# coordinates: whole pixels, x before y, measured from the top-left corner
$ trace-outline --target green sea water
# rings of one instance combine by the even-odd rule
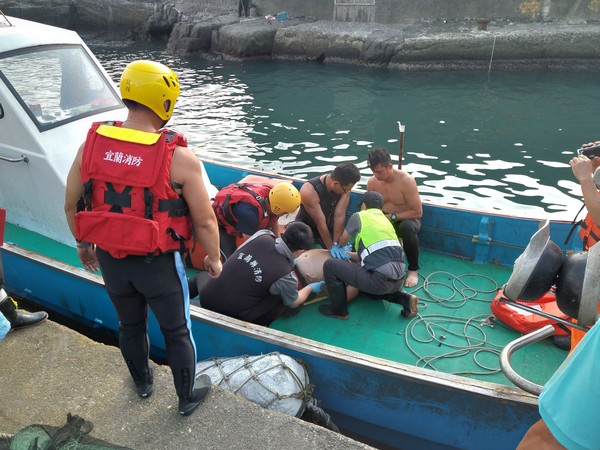
[[[426,202],[540,218],[571,220],[581,206],[581,191],[567,163],[580,144],[600,138],[597,107],[600,99],[600,80],[595,73],[554,72],[448,71],[416,72],[312,62],[252,61],[228,61],[173,57],[161,47],[138,44],[132,46],[90,42],[90,46],[117,83],[125,64],[135,59],[155,59],[169,65],[180,77],[182,93],[170,126],[185,133],[200,158],[290,175],[306,179],[329,170],[341,162],[348,161],[358,164],[363,176],[358,186],[364,188],[371,173],[366,164],[367,151],[378,146],[388,147],[397,162],[400,147],[399,121],[405,126],[402,164],[417,180],[422,199]]]

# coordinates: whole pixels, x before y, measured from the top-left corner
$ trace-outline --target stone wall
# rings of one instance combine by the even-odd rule
[[[80,32],[104,31],[113,39],[120,39],[122,34],[134,39],[162,39],[171,53],[187,57],[257,58],[297,59],[321,62],[326,60],[400,68],[476,68],[489,66],[492,52],[495,67],[503,65],[508,68],[563,68],[597,70],[600,66],[600,29],[597,25],[600,14],[600,0],[251,0],[257,20],[240,20],[237,13],[237,0],[168,0],[155,1],[129,0],[51,0],[52,10],[48,9],[49,0],[28,0],[12,1],[0,0],[0,10],[7,14],[74,29]],[[478,19],[490,19],[488,33],[478,29]],[[280,22],[271,17],[282,11],[287,11],[288,19]]]
[[[489,18],[497,20],[524,21],[566,21],[571,22],[600,21],[600,0],[251,0],[256,6],[259,15],[272,15],[285,10],[289,16],[300,17],[313,17],[319,20],[331,20],[351,22],[370,22],[386,24],[394,24],[423,19],[458,20],[482,18]]]
[[[291,17],[339,21],[390,24],[399,24],[417,20],[455,20],[489,18],[498,21],[543,22],[551,21],[573,23],[600,21],[600,0],[250,0],[256,7],[259,16],[274,15],[284,10]],[[0,0],[0,9],[6,14],[79,30],[107,30],[140,32],[149,18],[159,16],[163,22],[156,25],[163,26],[182,18],[194,21],[237,12],[238,0],[162,0],[156,1],[134,0]]]

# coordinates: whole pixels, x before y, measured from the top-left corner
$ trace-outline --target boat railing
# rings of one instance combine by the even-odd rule
[[[523,377],[516,372],[511,365],[510,360],[511,356],[518,350],[552,336],[555,332],[555,327],[549,324],[533,332],[527,334],[511,342],[504,347],[500,355],[500,367],[507,378],[518,387],[531,394],[538,395],[542,392],[543,386],[532,382]]]
[[[29,158],[25,155],[22,155],[18,158],[9,158],[4,156],[0,156],[0,160],[3,161],[13,163],[23,162],[27,163],[29,162]]]

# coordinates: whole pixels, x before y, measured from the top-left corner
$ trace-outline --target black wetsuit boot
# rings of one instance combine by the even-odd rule
[[[350,316],[347,307],[347,299],[346,288],[343,283],[327,284],[328,293],[328,297],[330,301],[330,304],[324,304],[319,306],[319,311],[324,315],[333,317],[344,320]]]
[[[400,291],[392,294],[388,294],[376,297],[395,303],[399,304],[403,306],[403,309],[400,314],[404,317],[409,318],[417,314],[418,310],[418,299],[415,295],[402,291]]]
[[[136,387],[136,392],[140,398],[149,398],[153,391],[153,370],[149,362],[149,343],[145,321],[143,323],[132,325],[127,325],[119,324],[119,347],[127,365]]]
[[[190,370],[186,369],[182,369],[180,375],[175,377],[175,381],[179,402],[178,408],[180,414],[186,416],[192,414],[210,391],[212,383],[210,377],[205,374],[200,375],[196,380],[193,390],[192,387],[194,384],[192,378],[195,372],[190,373]]]

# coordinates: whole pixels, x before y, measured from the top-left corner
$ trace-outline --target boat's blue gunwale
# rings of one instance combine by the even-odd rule
[[[291,350],[297,351],[332,361],[363,368],[368,371],[423,384],[434,385],[454,389],[458,388],[471,394],[498,399],[508,402],[522,403],[537,406],[537,397],[527,393],[517,388],[489,382],[469,379],[469,378],[395,362],[337,347],[277,330],[259,326],[191,305],[192,316],[197,320],[215,325],[238,334],[252,337],[270,343],[280,345]]]
[[[228,331],[323,359],[363,369],[367,371],[402,380],[454,390],[459,389],[463,392],[504,402],[524,404],[533,406],[537,405],[537,398],[517,388],[463,377],[400,363],[344,349],[270,328],[259,326],[191,305],[190,315],[193,319]],[[67,276],[83,279],[100,287],[105,287],[101,276],[87,272],[81,269],[6,242],[0,247],[1,251],[27,260],[32,263],[62,272]]]

